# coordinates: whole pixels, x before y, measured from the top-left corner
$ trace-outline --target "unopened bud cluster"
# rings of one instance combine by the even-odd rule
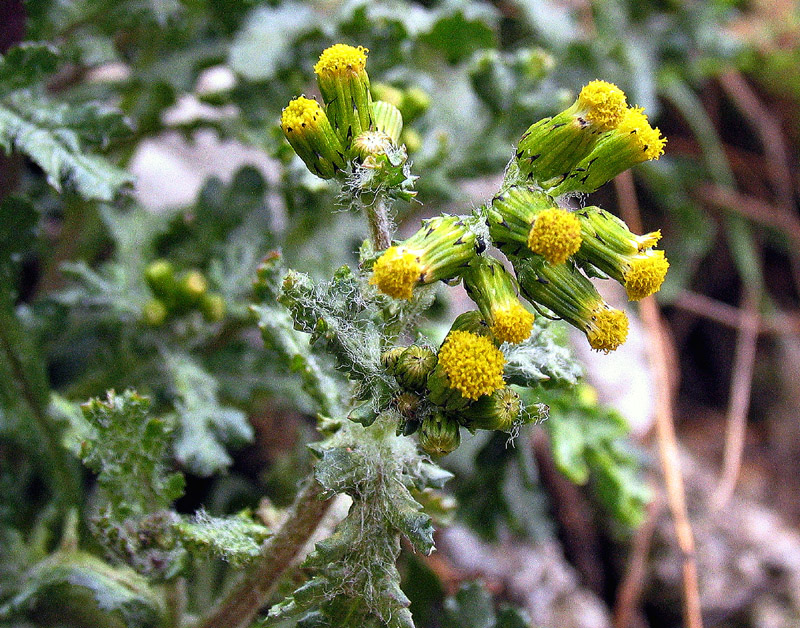
[[[438,351],[430,347],[417,345],[393,348],[382,355],[383,366],[396,380],[401,390],[395,397],[394,406],[403,418],[403,431],[408,435],[418,430],[420,444],[426,452],[436,455],[444,455],[456,449],[460,443],[460,427],[511,432],[525,420],[519,395],[506,384],[503,377],[505,358],[479,312],[469,312],[458,317]]]
[[[336,179],[356,188],[360,193],[382,191],[407,200],[414,197],[413,185],[415,177],[411,176],[405,146],[401,141],[403,126],[403,115],[397,106],[388,100],[373,100],[370,82],[366,69],[368,49],[344,44],[336,44],[324,50],[314,68],[323,105],[314,99],[301,96],[292,100],[282,112],[281,127],[287,140],[312,173],[324,179]],[[417,93],[413,99],[410,94],[399,100],[426,101]],[[428,104],[423,102],[415,110],[416,114]]]
[[[145,269],[144,278],[153,296],[143,307],[142,318],[150,326],[160,326],[170,319],[187,314],[193,311],[199,311],[207,322],[218,322],[224,318],[226,307],[223,297],[219,293],[210,292],[207,278],[199,270],[189,270],[178,274],[169,261],[161,259],[153,262]]]

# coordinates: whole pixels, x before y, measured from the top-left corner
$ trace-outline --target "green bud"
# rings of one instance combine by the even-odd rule
[[[173,298],[177,285],[174,268],[170,262],[164,259],[160,259],[151,263],[146,267],[144,275],[146,283],[154,295],[160,297],[169,299]]]
[[[178,282],[177,299],[179,308],[186,309],[198,305],[201,299],[206,293],[208,289],[208,282],[202,273],[197,270],[190,270],[183,274]]]
[[[394,376],[401,387],[418,392],[424,390],[428,376],[435,366],[437,361],[436,353],[430,348],[417,345],[412,345],[401,354],[397,360],[394,371]]]
[[[144,322],[148,325],[155,327],[163,325],[166,321],[169,315],[168,309],[164,302],[156,298],[152,298],[145,304],[142,310],[142,315]]]
[[[199,308],[205,320],[211,323],[220,321],[225,317],[226,305],[224,298],[219,293],[206,293],[200,298]]]
[[[520,396],[510,388],[506,386],[488,395],[482,397],[468,406],[465,410],[461,411],[458,416],[460,423],[472,431],[477,429],[492,430],[511,432],[520,415],[522,406]]]
[[[393,347],[384,352],[381,356],[381,363],[383,367],[388,374],[394,374],[394,370],[398,359],[403,353],[407,347],[398,346],[400,347]]]
[[[494,340],[492,333],[486,321],[480,311],[476,310],[472,310],[463,313],[456,317],[451,326],[450,332],[455,331],[465,331]]]
[[[398,143],[403,126],[403,118],[398,108],[389,102],[381,101],[372,101],[372,111],[375,130],[389,136],[394,144]]]
[[[436,413],[425,418],[419,430],[419,442],[422,449],[431,455],[440,456],[450,453],[460,446],[460,431],[458,422],[442,413]]]

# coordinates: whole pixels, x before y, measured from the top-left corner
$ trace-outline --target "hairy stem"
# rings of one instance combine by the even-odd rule
[[[243,575],[228,594],[194,628],[242,628],[249,626],[261,608],[265,605],[280,578],[289,567],[298,553],[308,541],[330,506],[330,500],[321,500],[322,487],[311,477],[298,495],[288,514],[287,518],[279,530],[263,544],[259,558],[247,573]]]
[[[378,193],[375,197],[373,202],[369,204],[364,204],[364,209],[367,215],[370,231],[371,238],[374,248],[378,251],[387,249],[391,242],[391,222],[388,215],[388,203],[384,194]]]

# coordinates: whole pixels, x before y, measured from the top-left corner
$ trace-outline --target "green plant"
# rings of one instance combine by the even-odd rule
[[[571,104],[559,101],[550,74],[554,59],[540,47],[494,52],[496,13],[487,5],[434,8],[409,17],[383,15],[380,4],[340,7],[327,32],[321,15],[302,3],[251,8],[243,3],[120,3],[41,3],[30,3],[31,35],[59,44],[19,44],[0,60],[0,142],[10,154],[15,193],[0,199],[4,222],[2,306],[2,484],[13,498],[1,513],[3,559],[15,569],[0,571],[0,622],[35,621],[64,607],[69,625],[249,625],[255,621],[324,625],[412,625],[396,562],[404,537],[421,556],[432,552],[434,519],[448,514],[443,486],[452,475],[436,462],[469,439],[478,445],[468,471],[453,478],[463,517],[490,538],[502,526],[524,535],[534,527],[497,486],[511,481],[524,500],[536,490],[520,452],[532,425],[544,421],[558,467],[575,482],[588,483],[612,520],[627,527],[640,523],[647,497],[624,442],[625,421],[580,397],[575,389],[581,373],[554,317],[577,327],[596,351],[611,352],[626,340],[627,318],[605,302],[587,277],[612,278],[635,300],[659,290],[668,266],[655,232],[639,236],[605,210],[572,202],[637,163],[659,156],[664,140],[616,86],[591,81]],[[140,141],[165,129],[164,112],[204,69],[227,59],[241,78],[234,88],[199,95],[213,107],[235,104],[238,115],[174,125],[188,135],[201,126],[263,148],[277,160],[278,176],[270,180],[246,166],[228,183],[208,180],[193,206],[158,214],[144,210],[126,191],[131,178],[124,168]],[[221,475],[235,463],[234,451],[254,439],[251,418],[279,406],[318,418],[312,464],[301,446],[275,483],[290,487],[312,468],[292,506],[277,513],[252,512],[263,484],[248,477],[240,493]],[[462,216],[436,215],[406,240],[394,241],[391,221],[412,215],[422,198],[435,215],[443,202],[462,198],[454,181],[460,171],[482,173],[506,164],[505,177],[490,202]],[[298,569],[288,567],[328,509],[328,498],[341,492],[353,499],[349,514]],[[457,126],[447,139],[435,127],[455,106],[454,95],[435,88],[435,76],[451,69],[476,118],[459,143]],[[333,36],[369,46],[379,81],[369,81],[366,49],[340,45],[326,50],[316,64],[322,102],[301,96],[318,53]],[[480,594],[463,593],[448,604],[452,617],[467,616],[470,595],[495,625],[517,625],[516,610],[493,611]],[[454,317],[442,311],[448,284],[462,283],[478,309]],[[132,72],[116,82],[82,82],[84,71],[122,61]],[[24,294],[23,262],[42,259],[41,295]],[[56,216],[67,235],[49,258],[45,225]],[[197,492],[197,478],[209,478],[212,494],[179,502],[186,486]],[[287,216],[278,228],[267,209],[277,195]],[[272,493],[277,503],[291,503],[292,489]],[[286,42],[273,36],[276,22],[285,28]],[[95,100],[119,103],[120,111],[97,106]],[[247,334],[257,324],[264,346]],[[274,604],[268,618],[256,619],[266,604]]]

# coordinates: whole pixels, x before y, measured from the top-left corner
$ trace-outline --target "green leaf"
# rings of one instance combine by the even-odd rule
[[[178,433],[174,447],[176,458],[193,473],[202,476],[208,476],[223,470],[231,464],[232,460],[224,445],[238,446],[253,439],[253,431],[245,414],[237,409],[222,405],[218,397],[219,384],[216,379],[187,354],[177,353],[165,353],[164,362],[172,382],[175,408],[178,420]]]
[[[114,567],[87,553],[74,551],[61,551],[51,556],[32,568],[26,576],[14,598],[0,608],[0,620],[10,618],[27,618],[39,622],[107,628],[157,628],[162,625],[164,612],[159,597],[150,589],[146,580],[126,568]]]
[[[352,379],[362,382],[362,395],[380,396],[396,386],[379,365],[384,339],[376,312],[362,292],[363,281],[355,276],[347,266],[339,269],[331,282],[315,284],[307,275],[290,270],[285,277],[279,301],[288,308],[294,321],[295,329],[311,334],[311,342],[320,344],[333,356],[337,368],[345,373]]]
[[[209,554],[222,558],[236,566],[241,566],[258,557],[262,543],[270,534],[270,530],[257,522],[246,513],[225,517],[213,517],[201,510],[190,519],[179,522],[174,527],[187,548],[199,554]]]
[[[615,411],[598,406],[592,397],[579,388],[577,390],[547,393],[543,398],[551,407],[550,418],[542,424],[550,437],[551,447],[556,465],[561,472],[576,484],[590,483],[597,499],[615,519],[625,526],[636,527],[644,520],[646,506],[651,497],[640,473],[638,461],[629,450],[631,445],[626,442],[629,428],[624,418]]]
[[[261,301],[261,305],[253,305],[251,309],[257,318],[258,325],[266,346],[276,351],[291,371],[299,374],[303,389],[313,400],[317,412],[328,416],[341,414],[343,407],[339,391],[342,384],[326,373],[326,363],[315,354],[310,344],[308,335],[294,329],[292,320],[287,309],[275,301],[280,290],[280,283],[286,271],[280,264],[277,254],[263,262],[259,268],[255,285],[257,296]]]
[[[44,43],[25,42],[13,47],[0,57],[0,95],[18,89],[30,87],[35,85],[48,75],[54,72],[57,66],[59,59],[57,50],[51,45]]]
[[[120,396],[110,390],[105,400],[93,399],[82,406],[84,417],[93,430],[93,435],[82,447],[83,462],[98,475],[98,483],[117,520],[149,513],[168,508],[183,492],[183,477],[177,473],[169,473],[165,463],[166,452],[170,442],[172,427],[162,419],[149,416],[150,401],[129,390]]]
[[[474,52],[482,48],[491,48],[496,46],[496,38],[493,27],[498,15],[486,5],[470,4],[447,15],[439,18],[428,33],[419,37],[419,41],[427,44],[439,50],[445,57],[449,63],[454,65],[467,58]]]
[[[270,611],[272,617],[306,615],[308,621],[322,619],[326,625],[350,626],[381,625],[397,628],[410,628],[414,626],[408,608],[409,602],[399,586],[400,578],[395,563],[400,550],[399,534],[403,534],[416,550],[428,554],[433,550],[433,526],[408,489],[434,476],[410,439],[395,435],[398,417],[391,413],[383,413],[368,427],[346,420],[330,423],[329,427],[338,427],[338,431],[327,440],[311,447],[320,457],[315,469],[315,477],[329,493],[345,492],[354,499],[350,511],[331,537],[319,543],[304,565],[317,570],[316,576],[294,592],[293,596]]]
[[[504,350],[506,361],[504,376],[509,383],[527,387],[545,383],[549,386],[571,386],[576,384],[581,374],[581,369],[571,353],[560,340],[557,328],[548,321],[544,323],[539,315],[535,320],[531,336],[525,341],[516,345],[505,345]]]
[[[112,200],[121,187],[132,182],[132,175],[112,165],[105,159],[85,152],[87,147],[101,146],[124,133],[125,126],[120,114],[101,110],[93,105],[70,106],[50,101],[44,95],[23,90],[19,90],[0,97],[0,146],[7,152],[14,150],[24,153],[43,169],[51,186],[60,191],[65,183],[87,199]]]

